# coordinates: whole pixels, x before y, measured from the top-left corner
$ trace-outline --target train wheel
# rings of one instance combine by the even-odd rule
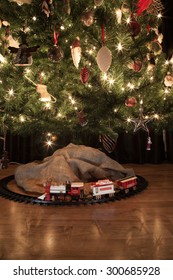
[[[66,195],[65,197],[65,201],[68,202],[69,202],[73,199],[72,198],[70,195]]]

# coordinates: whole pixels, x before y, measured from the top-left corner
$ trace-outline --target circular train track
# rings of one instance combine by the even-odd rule
[[[128,193],[123,192],[125,191],[120,191],[117,193],[112,197],[103,197],[99,200],[94,198],[82,200],[82,199],[78,200],[66,201],[46,201],[39,199],[35,196],[28,195],[26,192],[26,194],[22,194],[14,191],[10,188],[9,189],[8,185],[10,181],[14,180],[14,175],[11,175],[0,180],[0,196],[4,197],[5,198],[16,202],[30,204],[35,204],[48,206],[51,205],[62,205],[60,206],[67,205],[79,205],[83,204],[84,205],[100,203],[104,203],[112,201],[112,202],[121,200],[131,196],[139,193],[148,187],[148,182],[142,177],[136,174],[137,178],[137,185],[135,191],[131,188]]]

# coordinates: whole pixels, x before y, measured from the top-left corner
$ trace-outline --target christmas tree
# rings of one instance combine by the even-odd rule
[[[172,62],[162,50],[162,43],[163,35],[159,32],[164,12],[163,6],[160,0],[87,0],[2,0],[0,4],[0,113],[1,139],[5,141],[5,136],[8,132],[26,135],[33,134],[39,138],[49,137],[50,142],[61,135],[70,137],[71,142],[85,143],[89,136],[98,137],[108,135],[112,140],[116,138],[117,133],[127,131],[135,133],[143,129],[147,134],[151,130],[159,131],[169,128],[173,120],[173,89]]]

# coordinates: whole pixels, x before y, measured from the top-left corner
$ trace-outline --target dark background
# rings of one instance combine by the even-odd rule
[[[164,36],[163,45],[163,51],[167,53],[169,59],[170,58],[171,58],[173,54],[173,0],[162,0],[163,6],[164,4],[163,18],[163,23],[160,29]]]

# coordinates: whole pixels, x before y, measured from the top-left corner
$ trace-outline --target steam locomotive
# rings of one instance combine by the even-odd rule
[[[127,193],[130,189],[135,190],[137,185],[137,177],[135,176],[128,176],[130,177],[125,177],[114,182],[108,179],[99,180],[96,182],[91,183],[86,185],[82,182],[66,182],[66,184],[62,184],[58,185],[50,180],[48,180],[44,186],[45,190],[44,194],[38,197],[40,199],[47,201],[53,200],[64,201],[78,200],[81,199],[83,200],[88,199],[94,199],[98,200],[104,197],[109,196],[107,197],[112,197],[116,196],[117,192],[122,192]]]

